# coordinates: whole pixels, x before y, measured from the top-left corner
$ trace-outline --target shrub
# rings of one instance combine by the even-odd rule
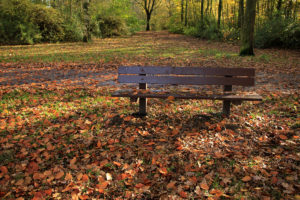
[[[31,8],[31,3],[25,0],[21,1],[22,0],[3,0],[0,5],[0,43],[5,44],[32,44],[40,40],[41,36],[39,32],[38,26],[32,22],[31,18],[30,13],[32,13]]]
[[[100,34],[100,36],[105,38],[106,37],[119,36],[127,33],[126,28],[124,21],[122,19],[115,16],[104,16],[100,15],[97,17],[97,21],[99,26]]]
[[[279,47],[296,48],[300,48],[300,23],[298,22],[294,22],[290,19],[286,19],[279,15],[275,15],[275,16],[267,20],[258,27],[256,31],[255,38],[255,46],[260,48]]]
[[[203,20],[198,23],[197,22],[195,34],[194,36],[204,39],[213,40],[218,40],[222,39],[222,33],[219,29],[217,25],[217,22],[215,18],[209,16],[205,16]]]
[[[33,23],[39,27],[39,30],[42,37],[42,41],[45,42],[54,42],[63,41],[64,39],[63,19],[55,9],[43,6],[44,5],[33,5],[33,10],[30,17],[31,17]]]

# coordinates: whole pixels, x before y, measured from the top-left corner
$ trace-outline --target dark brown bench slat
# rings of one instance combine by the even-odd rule
[[[139,83],[160,84],[169,84],[190,85],[231,85],[250,86],[254,86],[255,82],[254,83],[254,78],[231,77],[206,77],[184,76],[185,77],[177,76],[150,76],[128,75],[119,75],[118,81],[121,83]]]
[[[261,96],[254,94],[249,95],[245,95],[237,94],[238,95],[231,94],[225,95],[227,94],[221,95],[207,95],[195,94],[187,92],[182,92],[174,94],[173,93],[165,92],[167,93],[159,92],[149,92],[137,93],[136,91],[132,90],[119,90],[121,91],[117,91],[110,96],[115,97],[120,97],[141,98],[159,98],[166,99],[171,96],[175,98],[176,99],[198,99],[219,100],[227,100],[234,101],[238,100],[247,101],[260,101],[262,100]]]
[[[130,67],[122,66],[118,68],[118,73],[121,74],[164,74],[185,75],[203,75],[224,76],[251,76],[251,77],[255,76],[255,70],[252,68],[211,68],[189,67],[152,67],[134,66]]]

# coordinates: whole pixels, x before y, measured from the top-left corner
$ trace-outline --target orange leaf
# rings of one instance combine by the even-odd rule
[[[187,198],[187,193],[183,191],[180,191],[179,195],[183,198]]]
[[[84,174],[82,177],[82,181],[84,182],[88,182],[89,178],[87,174]]]
[[[222,130],[220,126],[218,125],[217,124],[216,131],[219,132]]]
[[[119,167],[121,166],[121,163],[114,161],[113,162],[114,164]]]
[[[144,184],[140,183],[139,183],[135,185],[136,188],[140,188],[144,187]]]
[[[89,198],[88,195],[82,195],[78,197],[82,200],[85,200]]]
[[[74,165],[76,162],[77,158],[75,157],[71,160],[70,161],[70,165]]]
[[[72,175],[69,173],[67,173],[65,177],[65,180],[72,180]]]
[[[102,145],[99,139],[97,143],[97,148],[101,148]]]
[[[64,175],[64,171],[60,170],[62,171],[60,171],[55,175],[55,179],[61,179]]]
[[[8,172],[8,170],[6,166],[1,166],[0,169],[2,174],[7,174]]]
[[[242,181],[247,182],[251,180],[252,178],[249,176],[245,176],[242,180]]]
[[[288,139],[287,136],[281,134],[280,136],[279,134],[280,139],[284,140]]]
[[[167,100],[172,101],[176,98],[173,96],[169,96],[167,99]]]
[[[209,185],[208,187],[207,183],[202,183],[201,182],[200,187],[205,190],[209,190]]]
[[[50,189],[43,191],[46,193],[44,194],[51,195],[52,193],[52,189],[51,188]]]
[[[159,172],[164,175],[166,175],[168,172],[166,168],[164,166],[163,168],[159,168]]]

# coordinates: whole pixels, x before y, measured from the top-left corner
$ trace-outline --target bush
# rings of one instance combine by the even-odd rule
[[[32,44],[39,41],[41,37],[38,26],[32,22],[30,14],[32,11],[31,6],[33,5],[29,1],[23,0],[24,1],[18,0],[3,0],[0,5],[0,43],[5,44]]]
[[[115,16],[105,16],[99,15],[97,18],[98,23],[100,32],[100,36],[104,38],[106,37],[119,36],[127,33],[125,24],[123,20],[122,19]]]
[[[64,22],[63,26],[64,30],[64,41],[73,42],[82,41],[84,35],[82,25],[80,21],[75,19],[71,19],[71,20]]]
[[[300,48],[300,23],[298,22],[294,22],[290,19],[286,19],[281,16],[278,15],[273,17],[266,21],[257,28],[255,36],[255,46],[259,48],[281,47],[294,48]]]
[[[56,10],[42,5],[36,5],[27,0],[3,0],[0,6],[0,43],[5,44],[33,44],[39,42],[53,42],[62,41],[64,38],[64,33],[63,22],[62,18]]]
[[[31,17],[33,23],[39,27],[39,30],[42,37],[42,41],[45,42],[54,42],[63,41],[64,39],[63,19],[55,9],[46,7],[41,5],[37,5],[33,6],[33,11],[30,17]]]
[[[217,22],[215,18],[208,16],[206,17],[204,17],[203,21],[198,23],[197,24],[195,28],[197,29],[192,32],[194,34],[192,35],[203,39],[214,40],[219,40],[223,38],[222,32],[218,29],[217,24]]]

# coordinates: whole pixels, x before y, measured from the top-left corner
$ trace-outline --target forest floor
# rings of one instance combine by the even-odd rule
[[[0,46],[0,199],[186,199],[300,199],[300,117],[299,113],[300,69],[300,52],[288,50],[270,49],[266,50],[256,49],[256,57],[238,57],[239,47],[233,44],[200,40],[195,38],[163,32],[142,32],[130,37],[100,39],[90,43],[41,44],[30,46]],[[263,102],[245,102],[241,105],[233,106],[230,118],[223,118],[221,112],[222,102],[202,100],[174,100],[150,99],[148,115],[143,118],[136,118],[131,115],[138,107],[136,103],[131,104],[128,98],[111,98],[110,93],[122,87],[116,82],[117,68],[121,65],[198,66],[213,67],[252,67],[256,69],[256,86],[246,90],[258,92],[263,98]]]

